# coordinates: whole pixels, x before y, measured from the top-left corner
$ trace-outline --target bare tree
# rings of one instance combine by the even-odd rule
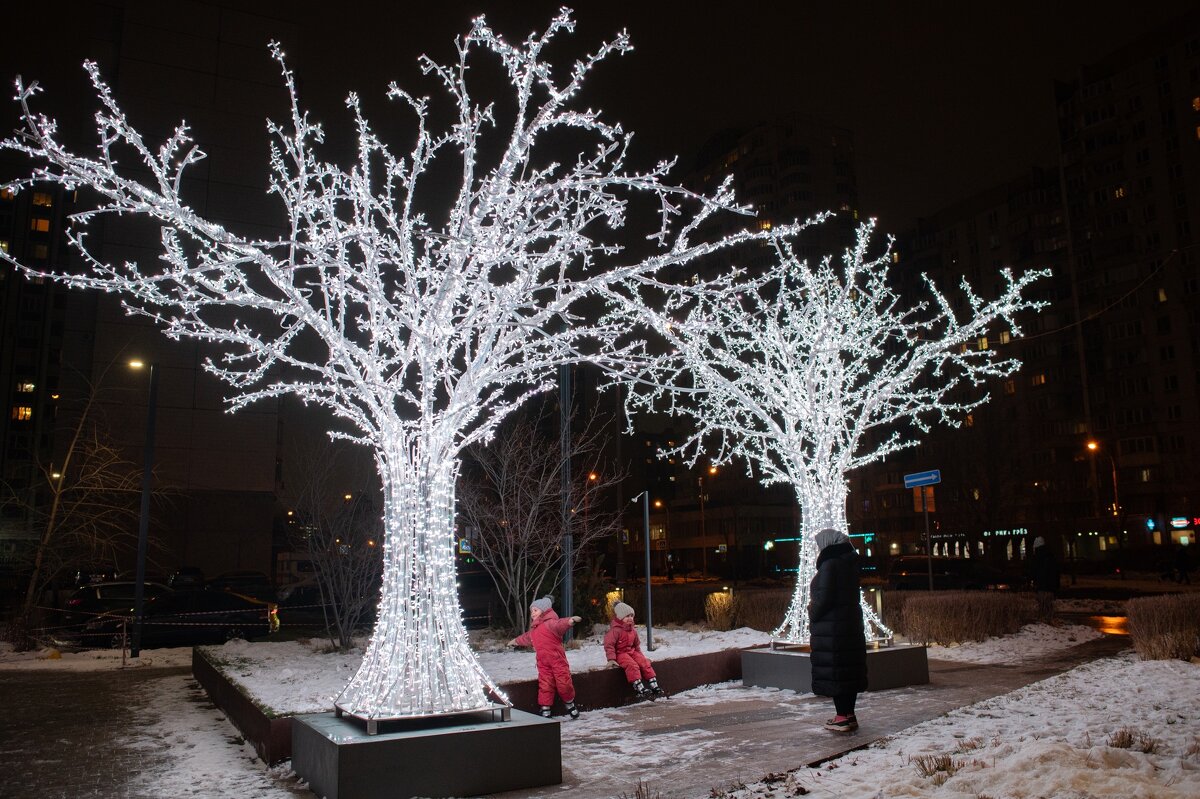
[[[295,496],[289,532],[294,545],[306,552],[313,565],[327,635],[334,646],[344,650],[352,646],[352,635],[370,615],[371,608],[378,603],[383,562],[382,553],[383,529],[376,498],[379,494],[375,475],[335,441],[325,441],[322,446],[308,448],[295,453],[288,484]]]
[[[429,102],[392,85],[388,95],[414,112],[415,134],[410,151],[397,156],[365,119],[356,94],[346,100],[357,134],[358,157],[348,169],[318,156],[325,132],[300,106],[293,77],[275,46],[290,101],[290,118],[268,126],[272,139],[270,193],[281,201],[286,232],[273,240],[242,235],[196,212],[185,196],[189,170],[205,156],[182,124],[162,143],[151,143],[130,122],[94,62],[85,65],[100,100],[95,151],[79,155],[60,142],[57,123],[32,110],[37,84],[16,83],[24,128],[0,147],[29,157],[36,165],[30,177],[9,185],[19,191],[41,180],[90,191],[95,204],[75,214],[68,240],[84,260],[81,273],[26,268],[26,272],[121,295],[129,312],[153,319],[169,337],[212,341],[225,353],[205,367],[230,385],[231,408],[290,394],[333,411],[373,453],[384,491],[385,565],[380,612],[361,666],[334,703],[343,713],[372,720],[481,709],[501,692],[470,649],[455,588],[452,523],[460,458],[465,447],[488,442],[508,413],[553,384],[557,367],[583,359],[592,342],[614,340],[622,330],[582,317],[580,302],[632,273],[649,275],[761,234],[747,231],[706,245],[691,240],[711,214],[735,208],[728,180],[711,198],[665,183],[671,160],[641,171],[627,164],[631,135],[578,101],[584,80],[605,57],[631,48],[625,33],[558,71],[543,56],[555,36],[575,29],[570,11],[562,10],[544,31],[514,45],[495,33],[481,16],[457,43],[457,60],[445,65],[424,57],[421,66],[449,94],[452,120],[441,128]],[[119,217],[146,221],[160,235],[161,254],[144,262],[112,262],[86,236],[90,223]],[[627,254],[620,234],[630,216],[648,209],[654,222],[651,254]],[[476,84],[488,85],[478,53],[498,59],[512,93],[497,103],[475,96]]]
[[[469,449],[459,490],[460,531],[470,540],[473,555],[494,580],[509,628],[524,629],[530,599],[556,590],[564,572],[562,513],[562,461],[558,436],[557,413],[542,412],[517,415],[506,422],[490,445]],[[589,557],[596,543],[619,532],[622,521],[608,494],[626,475],[603,457],[608,438],[600,421],[593,414],[573,436],[570,445],[572,530],[574,546],[569,567],[574,570]]]
[[[20,647],[33,645],[31,625],[38,614],[38,603],[55,576],[98,563],[116,563],[121,555],[130,553],[136,547],[142,467],[125,459],[95,411],[99,388],[92,383],[84,397],[73,426],[63,432],[70,437],[59,462],[37,464],[41,484],[21,492],[4,483],[3,503],[20,505],[33,518],[34,528],[40,532],[29,562],[30,575],[21,605],[9,629],[9,638]],[[165,491],[161,485],[156,493],[161,496]]]

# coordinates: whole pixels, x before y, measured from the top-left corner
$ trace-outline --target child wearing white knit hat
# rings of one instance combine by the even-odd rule
[[[640,642],[634,621],[634,609],[624,602],[616,602],[613,607],[613,616],[609,630],[604,637],[604,646],[609,666],[622,668],[628,681],[639,699],[653,700],[660,696],[666,696],[665,691],[659,686],[653,666],[641,650]]]

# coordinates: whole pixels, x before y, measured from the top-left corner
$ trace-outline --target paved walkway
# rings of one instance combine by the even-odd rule
[[[836,735],[820,728],[825,719],[833,715],[830,700],[807,694],[727,685],[660,702],[585,714],[585,721],[562,723],[564,782],[558,787],[496,794],[502,799],[565,796],[575,799],[605,799],[634,795],[639,780],[663,797],[702,797],[717,789],[820,762],[961,707],[1005,693],[1100,657],[1110,656],[1130,646],[1127,637],[1104,637],[1076,646],[1053,657],[1020,666],[989,666],[930,660],[930,684],[860,695],[857,709],[861,728],[851,736]]]
[[[40,799],[66,799],[127,796],[126,783],[145,766],[151,756],[143,749],[134,749],[121,742],[131,740],[124,732],[136,726],[135,709],[140,706],[143,687],[149,681],[190,673],[190,667],[91,672],[0,672],[0,763],[4,763],[0,783],[0,797],[36,797]]]
[[[589,712],[578,722],[563,721],[562,730],[564,781],[560,787],[498,794],[503,799],[564,796],[573,799],[606,799],[634,795],[639,780],[664,797],[704,797],[713,789],[757,780],[768,774],[813,764],[887,736],[967,704],[1004,693],[1129,646],[1126,637],[1104,637],[1073,648],[1057,656],[1022,666],[986,666],[930,661],[931,684],[862,695],[858,707],[862,727],[852,736],[837,736],[819,727],[832,714],[829,700],[787,691],[743,687],[733,683],[696,690],[663,702]],[[119,743],[133,737],[120,733],[137,727],[136,709],[147,681],[187,673],[188,668],[71,673],[0,672],[0,762],[6,765],[0,783],[0,798],[66,799],[129,796],[126,786],[155,762],[155,753],[131,749]]]

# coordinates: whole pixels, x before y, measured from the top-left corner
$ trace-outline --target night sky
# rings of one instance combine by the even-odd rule
[[[861,211],[880,218],[882,228],[893,233],[965,196],[1021,174],[1029,165],[1053,165],[1056,154],[1053,83],[1192,8],[1195,0],[1069,0],[1016,0],[1002,4],[969,2],[766,3],[705,4],[679,1],[575,2],[578,30],[552,51],[566,64],[624,27],[630,32],[636,51],[601,65],[585,90],[584,100],[637,133],[634,153],[646,163],[677,154],[686,168],[705,141],[717,130],[795,112],[854,131]],[[390,79],[416,94],[438,94],[438,86],[420,76],[415,61],[423,51],[440,60],[453,60],[453,40],[481,12],[511,41],[544,27],[562,3],[547,0],[330,3],[326,0],[243,3],[219,0],[215,4],[294,21],[302,31],[298,42],[283,41],[303,87],[302,101],[334,132],[351,130],[340,101],[348,90],[360,92],[380,132],[390,139],[389,121],[411,118],[387,113],[382,93]],[[6,83],[17,70],[52,81],[84,81],[80,71],[61,72],[66,61],[79,62],[39,6],[24,3],[15,12],[13,31],[31,30],[33,35],[10,37],[0,55],[0,70]],[[65,0],[55,13],[87,15],[88,1]],[[8,108],[0,119],[6,128],[15,117]]]
[[[1054,164],[1056,154],[1053,80],[1073,77],[1081,64],[1094,61],[1193,7],[1190,0],[1033,2],[785,3],[744,2],[717,4],[616,1],[574,3],[578,28],[561,52],[572,58],[624,27],[630,32],[636,51],[600,66],[585,98],[637,133],[636,151],[652,158],[677,154],[687,164],[708,137],[723,128],[795,111],[854,131],[860,199],[864,213],[880,217],[882,228],[894,231],[970,193],[1014,177],[1033,164]],[[328,2],[287,4],[297,19],[316,21],[296,62],[297,71],[319,71],[321,84],[309,83],[313,93],[354,88],[366,96],[392,79],[433,91],[416,76],[415,57],[424,51],[442,60],[452,57],[451,41],[476,13],[485,12],[493,26],[512,40],[544,25],[561,3],[444,0],[413,11],[410,3],[387,4],[364,26],[348,15],[330,18]],[[320,104],[337,100],[332,96],[311,99]]]

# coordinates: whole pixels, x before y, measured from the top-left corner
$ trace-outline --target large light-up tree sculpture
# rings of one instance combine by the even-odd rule
[[[1002,270],[1004,286],[995,299],[984,300],[962,282],[962,312],[928,279],[926,301],[905,305],[892,280],[890,243],[875,257],[868,255],[873,222],[859,227],[855,246],[838,259],[828,257],[811,264],[796,256],[790,236],[777,237],[775,265],[759,275],[731,275],[722,285],[649,287],[643,282],[631,283],[615,306],[614,317],[644,321],[665,340],[667,353],[629,373],[633,409],[669,407],[672,412],[691,418],[694,432],[674,452],[695,457],[705,445],[715,446],[714,461],[742,458],[765,484],[783,482],[793,485],[801,510],[800,557],[797,584],[786,617],[774,634],[792,642],[808,641],[808,592],[817,557],[812,537],[824,527],[847,531],[848,473],[915,443],[933,421],[958,424],[968,411],[987,400],[984,381],[1012,373],[1020,364],[977,342],[1000,323],[1018,335],[1016,314],[1039,305],[1023,296],[1029,284],[1044,273],[1032,272],[1019,277]],[[659,307],[638,299],[649,290],[668,297]],[[869,627],[883,628],[876,616],[865,607]]]
[[[131,125],[93,63],[86,66],[100,101],[97,150],[85,156],[60,144],[55,122],[31,110],[37,84],[16,84],[25,127],[2,147],[32,157],[36,169],[17,189],[41,180],[89,190],[96,203],[75,214],[69,239],[84,259],[83,273],[44,272],[71,285],[119,293],[128,312],[152,318],[169,337],[214,342],[224,354],[205,366],[230,386],[231,409],[287,393],[328,408],[354,430],[349,437],[373,449],[384,492],[385,566],[378,618],[360,668],[335,702],[342,711],[367,719],[396,718],[483,708],[498,691],[472,654],[461,622],[452,552],[455,481],[463,448],[489,439],[503,417],[532,395],[553,387],[556,366],[579,359],[589,342],[617,335],[607,323],[581,320],[576,304],[610,281],[692,259],[713,247],[688,245],[687,236],[709,213],[730,207],[726,188],[706,199],[664,183],[669,161],[641,173],[625,165],[630,136],[594,111],[574,106],[584,80],[599,60],[630,48],[624,33],[558,73],[541,57],[548,42],[575,25],[566,9],[545,30],[514,46],[495,34],[481,17],[458,43],[458,60],[444,65],[422,58],[423,71],[440,82],[454,105],[452,123],[436,133],[427,103],[392,85],[388,94],[415,113],[413,149],[397,157],[371,129],[354,94],[346,102],[357,128],[357,156],[347,169],[319,158],[322,129],[302,110],[282,53],[274,47],[290,97],[290,120],[268,126],[272,141],[270,189],[286,214],[287,233],[270,240],[247,238],[198,215],[181,188],[188,169],[204,157],[183,124],[161,144],[151,144]],[[110,263],[88,245],[88,223],[119,216],[140,217],[161,230],[161,252],[156,263]],[[616,237],[635,196],[648,197],[657,232],[654,255],[622,266]],[[511,85],[512,95],[496,110],[471,96],[468,62],[479,51],[499,58]],[[564,162],[554,158],[566,140],[579,145]],[[436,160],[441,166],[433,186],[426,174]]]

